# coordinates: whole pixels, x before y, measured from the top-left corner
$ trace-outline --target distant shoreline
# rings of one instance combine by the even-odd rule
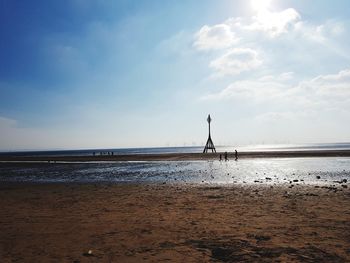
[[[133,154],[113,155],[79,156],[18,156],[4,155],[0,156],[0,162],[51,162],[82,162],[105,161],[184,161],[207,160],[219,160],[219,155],[224,153],[220,152],[221,153],[209,153],[205,154],[201,153],[175,153],[153,154]],[[350,157],[350,150],[310,150],[306,151],[262,151],[240,152],[238,154],[238,159],[253,158],[292,158],[315,157]],[[234,160],[235,156],[234,153],[228,152],[228,160]]]

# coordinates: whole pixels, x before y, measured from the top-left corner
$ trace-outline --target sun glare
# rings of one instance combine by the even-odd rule
[[[251,4],[253,9],[257,11],[262,11],[268,9],[269,5],[270,7],[271,0],[251,0]]]

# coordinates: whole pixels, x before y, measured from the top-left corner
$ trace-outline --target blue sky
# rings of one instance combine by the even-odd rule
[[[146,1],[118,0],[15,1],[5,0],[0,2],[0,150],[97,148],[200,145],[206,142],[207,131],[206,116],[211,112],[214,144],[235,145],[269,143],[339,142],[350,141],[350,51],[348,1],[285,1],[281,0],[223,1]]]

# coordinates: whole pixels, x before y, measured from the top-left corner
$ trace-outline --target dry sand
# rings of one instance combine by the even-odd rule
[[[245,186],[220,187],[216,186],[117,184],[113,185],[99,184],[61,184],[31,185],[18,183],[0,185],[0,262],[168,262],[350,262],[350,189],[341,187],[336,189],[311,186],[297,186],[291,189],[283,187]]]

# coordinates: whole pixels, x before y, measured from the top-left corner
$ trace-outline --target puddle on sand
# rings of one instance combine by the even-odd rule
[[[172,161],[138,162],[94,163],[56,163],[48,165],[29,163],[20,165],[12,163],[0,163],[0,181],[45,182],[111,182],[115,183],[122,182],[169,183],[214,184],[255,184],[259,183],[264,184],[331,184],[337,182],[342,182],[345,184],[350,180],[350,158],[275,158],[273,159],[244,159],[236,161],[232,160],[227,162],[223,161]]]

